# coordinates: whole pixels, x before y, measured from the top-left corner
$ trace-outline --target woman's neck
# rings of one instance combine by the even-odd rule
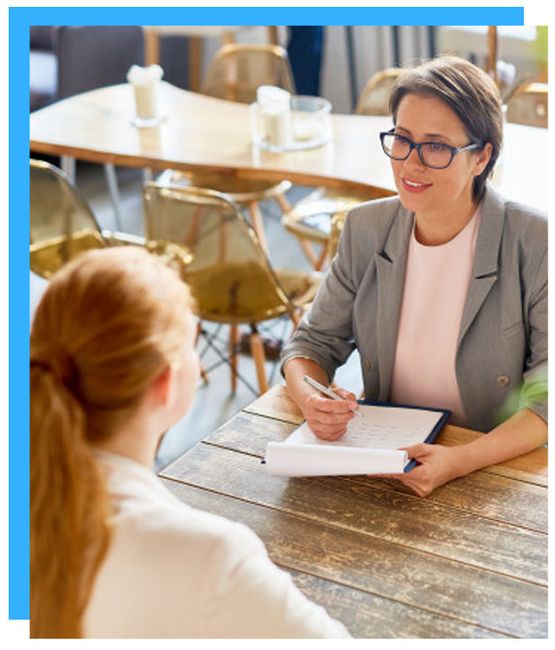
[[[153,467],[157,450],[161,437],[160,429],[153,417],[134,417],[98,443],[95,443],[95,447],[101,450],[129,458],[149,468]]]
[[[466,226],[472,218],[475,213],[478,205],[471,199],[464,207],[458,206],[450,210],[446,208],[435,211],[415,214],[415,235],[418,242],[424,245],[431,246],[435,246],[444,244],[450,241],[460,233]]]

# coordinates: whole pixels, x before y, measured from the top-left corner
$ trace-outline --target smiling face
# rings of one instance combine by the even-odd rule
[[[467,213],[473,209],[472,189],[474,178],[482,172],[489,159],[489,149],[487,143],[483,150],[462,152],[456,155],[446,169],[434,169],[424,166],[415,149],[405,161],[391,160],[395,182],[403,207],[420,215],[428,215],[451,214],[455,212]],[[402,98],[397,111],[395,132],[408,138],[416,143],[425,142],[439,142],[455,147],[463,147],[470,143],[461,120],[449,106],[436,97],[409,93]]]

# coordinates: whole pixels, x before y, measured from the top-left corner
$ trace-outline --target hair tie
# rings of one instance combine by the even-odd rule
[[[47,353],[43,350],[42,353],[31,353],[30,361],[32,365],[38,365],[49,371],[62,383],[68,388],[72,386],[76,378],[78,371],[73,359],[65,352],[61,350],[52,350]]]

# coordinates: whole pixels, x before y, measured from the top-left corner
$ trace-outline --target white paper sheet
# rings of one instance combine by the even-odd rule
[[[441,412],[407,408],[360,405],[356,416],[350,421],[345,435],[337,441],[329,442],[317,438],[305,422],[282,443],[270,442],[267,446],[265,460],[267,469],[271,474],[285,476],[300,476],[366,474],[401,473],[408,461],[408,455],[400,449],[425,441],[442,416]]]

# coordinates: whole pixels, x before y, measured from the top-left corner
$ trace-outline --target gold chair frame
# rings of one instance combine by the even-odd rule
[[[237,377],[237,345],[239,338],[239,324],[250,325],[249,344],[255,364],[260,394],[268,389],[265,367],[264,343],[257,329],[258,323],[287,315],[295,328],[300,320],[302,313],[313,299],[321,279],[319,274],[277,270],[273,268],[263,248],[256,232],[243,214],[239,206],[225,194],[202,188],[161,185],[152,182],[146,184],[144,190],[145,229],[148,237],[157,239],[161,237],[187,249],[191,256],[191,263],[183,270],[182,277],[189,284],[196,303],[195,309],[198,319],[230,325],[229,361],[231,369],[232,390],[235,390]],[[202,212],[209,207],[214,213]],[[236,241],[238,249],[230,249]],[[168,214],[173,223],[166,223]]]

